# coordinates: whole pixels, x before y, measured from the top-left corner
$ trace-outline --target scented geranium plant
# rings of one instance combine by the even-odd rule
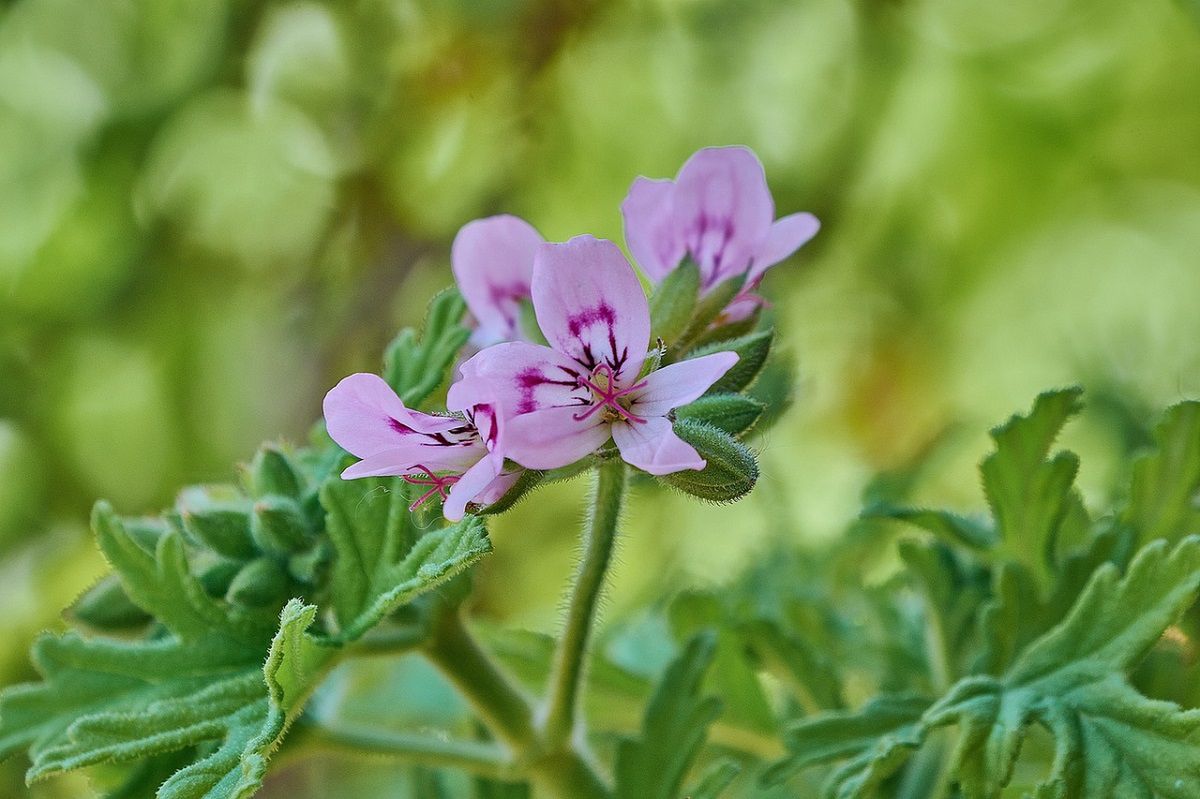
[[[380,374],[351,374],[324,397],[324,417],[306,446],[265,445],[243,468],[238,484],[185,488],[173,508],[156,517],[126,517],[100,502],[93,513],[93,531],[113,571],[69,608],[70,632],[40,637],[31,655],[43,681],[10,687],[0,695],[0,751],[29,755],[29,781],[87,767],[101,796],[176,799],[249,797],[277,770],[324,752],[388,759],[398,765],[396,796],[649,799],[728,796],[934,799],[1012,797],[1200,797],[1200,662],[1193,644],[1200,625],[1200,403],[1168,409],[1149,449],[1131,460],[1111,507],[1089,508],[1075,486],[1078,458],[1052,449],[1058,433],[1080,406],[1079,389],[1053,390],[991,433],[996,447],[980,466],[988,512],[974,516],[912,506],[907,497],[923,464],[878,476],[844,536],[818,550],[780,541],[723,588],[675,588],[598,633],[595,622],[627,490],[679,490],[703,502],[734,502],[752,490],[758,477],[752,439],[787,404],[787,367],[772,351],[774,332],[758,291],[762,275],[817,233],[808,213],[777,218],[762,166],[745,148],[710,148],[693,155],[674,181],[636,180],[622,206],[631,263],[616,244],[584,235],[554,244],[511,215],[465,225],[450,251],[457,286],[433,298],[422,331],[404,330],[389,345]],[[556,636],[493,629],[469,618],[473,566],[492,551],[486,522],[547,484],[585,476],[590,482],[580,557]],[[369,658],[419,658],[460,696],[468,712],[404,730],[369,723],[344,696],[355,665]],[[430,684],[417,681],[388,692],[390,716],[422,703]]]

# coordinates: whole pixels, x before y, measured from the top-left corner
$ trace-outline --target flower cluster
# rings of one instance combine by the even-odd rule
[[[529,223],[507,214],[469,222],[458,234],[452,248],[452,269],[475,324],[470,351],[447,395],[447,415],[432,415],[409,409],[382,378],[369,374],[350,375],[329,392],[323,404],[328,433],[341,447],[361,460],[344,471],[344,478],[395,475],[427,489],[413,507],[439,496],[447,519],[461,519],[469,503],[488,505],[507,493],[525,469],[546,470],[569,466],[613,443],[622,460],[654,476],[706,468],[705,458],[673,429],[674,411],[700,398],[740,360],[736,351],[713,351],[663,364],[664,341],[652,341],[651,307],[634,268],[614,243],[583,234],[563,243],[547,243]],[[711,322],[717,325],[753,318],[763,302],[753,292],[767,269],[793,253],[817,232],[817,219],[802,212],[774,221],[774,206],[759,159],[745,147],[702,149],[685,163],[675,181],[637,178],[622,205],[628,247],[645,274],[657,285],[688,261],[699,270],[700,281],[691,305],[730,280],[739,288]]]

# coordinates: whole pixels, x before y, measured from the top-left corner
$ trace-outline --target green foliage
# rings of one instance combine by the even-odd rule
[[[714,698],[700,695],[704,676],[714,656],[716,644],[711,635],[699,634],[691,640],[677,659],[669,665],[647,708],[639,738],[622,740],[618,746],[616,761],[616,798],[621,799],[675,799],[689,770],[703,745],[708,726],[720,712],[720,702]]]
[[[696,308],[700,285],[700,274],[698,266],[689,259],[676,269],[672,270],[654,292],[650,299],[650,309],[652,324],[652,340],[660,339],[668,345],[673,344],[684,332]]]
[[[682,418],[675,421],[674,430],[682,439],[692,445],[706,462],[705,468],[698,471],[686,470],[666,475],[659,479],[695,497],[712,502],[732,502],[747,494],[753,487],[758,477],[758,469],[755,457],[747,447],[716,427],[694,419]]]
[[[1200,791],[1200,711],[1146,695],[1130,679],[1135,670],[1195,605],[1200,589],[1200,537],[1180,537],[1195,494],[1195,448],[1198,442],[1193,402],[1170,408],[1156,436],[1157,449],[1136,462],[1128,495],[1117,514],[1091,521],[1072,482],[1079,463],[1071,453],[1050,454],[1050,447],[1065,420],[1078,410],[1078,390],[1042,394],[1029,416],[1016,416],[993,432],[997,450],[985,459],[981,470],[995,522],[991,527],[948,512],[877,505],[866,512],[864,525],[885,517],[911,522],[934,537],[898,542],[903,569],[872,613],[887,622],[856,645],[910,653],[903,671],[878,674],[879,693],[856,710],[829,709],[795,720],[783,737],[790,753],[761,775],[765,783],[783,783],[824,765],[822,796],[844,799],[904,794],[930,779],[968,799],[996,799],[1018,785],[1039,799],[1121,799],[1128,796],[1185,797]],[[921,636],[914,640],[897,621],[911,608],[906,592],[918,601]],[[1029,733],[1036,726],[1051,736],[1048,749]],[[947,748],[941,729],[951,728],[958,743]],[[1134,540],[1146,541],[1131,559],[1127,553]],[[1174,668],[1159,658],[1155,668]],[[1028,776],[1034,762],[1046,764]]]
[[[244,799],[260,787],[269,760],[323,678],[366,634],[403,606],[417,627],[406,632],[411,646],[427,634],[416,602],[491,551],[482,521],[473,517],[443,528],[415,519],[408,509],[410,487],[400,479],[351,482],[336,476],[346,456],[324,441],[307,450],[265,446],[242,471],[242,485],[191,487],[181,492],[175,510],[154,519],[122,519],[104,502],[95,507],[92,529],[114,573],[77,600],[70,616],[93,629],[121,637],[86,637],[77,632],[40,637],[31,656],[43,682],[12,687],[0,694],[0,754],[29,750],[29,781],[100,763],[135,764],[114,796],[143,796],[156,789],[160,799]],[[435,326],[410,352],[448,371],[447,342],[457,336]],[[431,325],[457,325],[456,298],[441,297],[431,312]],[[426,372],[413,381],[400,371],[397,386],[414,398],[426,390]],[[441,591],[437,602],[452,603],[454,592]]]
[[[710,394],[741,391],[749,387],[757,379],[767,362],[775,337],[774,329],[769,329],[738,337],[714,342],[697,349],[688,357],[697,357],[714,352],[725,351],[733,351],[739,355],[739,361],[708,390]]]
[[[403,329],[385,349],[383,377],[397,392],[409,407],[418,408],[438,387],[446,378],[456,358],[471,333],[462,323],[466,308],[465,303],[456,289],[447,289],[436,295],[429,305],[421,336],[411,329]]]

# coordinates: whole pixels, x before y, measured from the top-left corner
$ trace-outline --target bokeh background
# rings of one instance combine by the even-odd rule
[[[711,508],[647,489],[634,498],[606,617],[615,618],[669,586],[721,582],[780,536],[806,542],[834,537],[856,513],[860,488],[871,476],[939,443],[919,494],[964,509],[981,504],[972,465],[987,449],[985,430],[1051,386],[1082,382],[1090,406],[1066,438],[1083,456],[1085,493],[1102,503],[1121,451],[1138,445],[1159,408],[1200,391],[1200,5],[1194,0],[625,0],[368,0],[273,2],[242,0],[17,0],[0,6],[0,680],[28,679],[27,643],[105,569],[85,527],[91,503],[102,496],[130,515],[162,508],[184,483],[221,480],[264,439],[303,440],[326,389],[347,372],[376,369],[383,346],[399,325],[417,322],[430,295],[449,283],[448,244],[463,222],[499,211],[522,214],[554,241],[587,231],[621,241],[618,205],[635,175],[669,176],[701,145],[747,143],[763,158],[780,213],[810,209],[825,222],[819,237],[767,280],[783,341],[799,366],[793,409],[760,441],[764,476],[754,496],[732,508]],[[550,489],[495,524],[496,553],[480,572],[477,615],[502,624],[552,632],[574,550],[581,482]],[[89,789],[76,777],[26,789],[19,759],[0,766],[0,796],[82,797]],[[287,780],[290,796],[311,788],[337,769],[314,769],[307,779]]]

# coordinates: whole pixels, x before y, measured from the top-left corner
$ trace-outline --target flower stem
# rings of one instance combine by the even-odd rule
[[[479,742],[443,740],[423,735],[351,727],[337,728],[306,724],[299,731],[313,748],[341,753],[352,756],[384,756],[407,764],[439,768],[458,768],[475,775],[500,781],[515,781],[521,776],[517,766],[499,746]]]
[[[570,739],[575,729],[589,641],[598,602],[612,554],[626,482],[626,471],[623,461],[615,459],[599,465],[589,521],[585,528],[584,552],[570,597],[565,628],[556,648],[550,680],[545,718],[542,728],[542,740],[548,750],[557,749]]]
[[[545,749],[535,731],[533,705],[526,695],[499,667],[472,636],[457,611],[449,611],[440,616],[434,625],[433,634],[425,649],[426,655],[457,688],[496,738],[512,752],[519,774],[541,788],[547,795],[567,799],[610,799],[609,792],[593,768],[574,748],[567,746],[551,751]]]

